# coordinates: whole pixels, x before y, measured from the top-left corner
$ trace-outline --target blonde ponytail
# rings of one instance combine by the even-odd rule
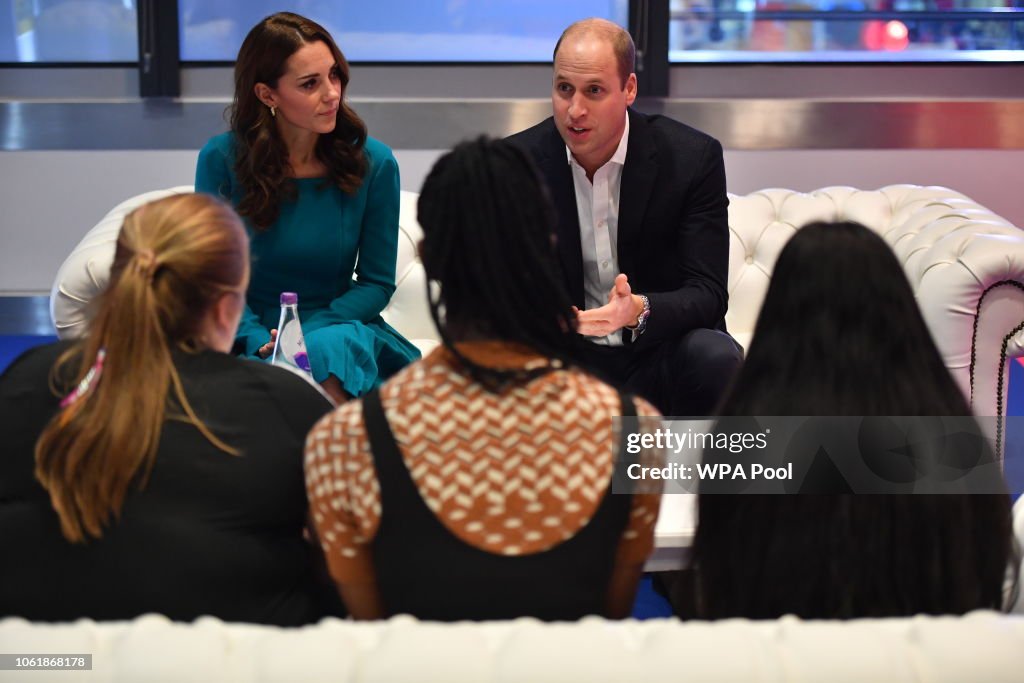
[[[188,349],[202,348],[201,318],[225,291],[237,291],[247,279],[247,237],[236,214],[222,202],[206,195],[188,194],[169,197],[144,206],[128,216],[119,236],[109,286],[100,298],[87,338],[59,358],[51,375],[51,384],[60,395],[75,387],[37,440],[35,476],[49,493],[64,536],[73,543],[101,537],[103,528],[119,515],[131,484],[144,487],[155,460],[171,397],[184,413],[183,419],[195,425],[218,449],[235,453],[199,420],[187,399],[171,355],[172,346]],[[72,382],[60,381],[73,375]]]

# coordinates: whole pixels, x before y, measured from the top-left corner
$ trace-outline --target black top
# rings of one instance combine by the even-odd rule
[[[193,425],[171,419],[165,423],[150,480],[143,491],[132,485],[118,520],[105,529],[102,538],[75,545],[65,541],[46,492],[33,476],[35,441],[59,405],[47,382],[51,367],[70,343],[65,342],[28,350],[0,378],[0,439],[4,445],[0,466],[0,616],[16,615],[34,620],[61,621],[85,617],[101,620],[128,619],[152,611],[182,621],[209,614],[225,620],[295,626],[316,621],[336,604],[333,591],[314,579],[316,562],[303,535],[307,517],[302,454],[305,436],[316,420],[331,409],[330,402],[306,382],[285,370],[211,351],[194,354],[175,352],[174,359],[188,398],[200,419],[221,439],[242,452],[236,457],[214,447]]]
[[[605,614],[615,555],[631,509],[631,495],[611,493],[611,482],[592,519],[576,535],[546,551],[527,555],[503,556],[473,547],[451,533],[427,506],[409,472],[389,426],[376,389],[363,397],[364,418],[380,489],[381,520],[373,545],[374,567],[381,597],[387,615],[410,614],[420,619],[441,621],[509,619],[526,616],[547,620],[575,620],[587,615]],[[622,396],[623,417],[636,416],[634,402]],[[624,427],[621,453],[626,453]]]

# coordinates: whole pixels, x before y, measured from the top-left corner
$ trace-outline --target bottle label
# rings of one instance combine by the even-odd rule
[[[311,369],[306,351],[297,351],[294,356],[293,359],[296,366],[310,373]]]
[[[305,347],[303,334],[298,320],[294,319],[285,322],[278,334],[276,361],[296,367],[307,372],[311,372],[310,364]]]

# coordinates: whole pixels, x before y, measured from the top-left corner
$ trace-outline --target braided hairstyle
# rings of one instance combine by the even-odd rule
[[[431,312],[444,346],[464,365],[475,379],[493,391],[511,381],[524,381],[569,364],[579,341],[571,300],[558,267],[554,232],[555,216],[548,192],[527,154],[505,141],[482,137],[460,144],[437,162],[424,182],[418,204],[418,220],[425,234],[419,251],[431,286],[428,295]],[[550,359],[549,363],[526,369],[482,367],[461,355],[454,343],[472,339],[493,339],[517,343]]]

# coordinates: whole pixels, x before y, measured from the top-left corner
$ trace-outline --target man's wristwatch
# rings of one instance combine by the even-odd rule
[[[635,342],[644,332],[651,312],[650,301],[646,295],[639,295],[643,305],[642,310],[638,316],[635,326],[630,328],[632,335],[631,341]]]

